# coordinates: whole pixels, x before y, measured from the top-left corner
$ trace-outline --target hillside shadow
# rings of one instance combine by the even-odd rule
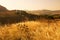
[[[20,22],[31,21],[35,21],[39,20],[39,21],[43,19],[44,21],[44,19],[49,21],[53,20],[60,19],[60,14],[56,14],[50,15],[46,14],[40,15],[36,15],[29,13],[25,12],[27,11],[19,10],[12,10],[10,11],[1,12],[0,15],[1,13],[0,18],[0,25],[11,24],[19,23]],[[5,13],[5,14],[4,15],[4,13]]]

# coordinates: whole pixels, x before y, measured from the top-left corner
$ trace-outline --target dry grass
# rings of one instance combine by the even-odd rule
[[[49,23],[49,26],[47,22],[43,22],[35,21],[28,21],[30,22],[25,22],[13,24],[10,25],[0,26],[0,40],[60,40],[60,23],[59,25],[60,22],[58,20],[55,24],[55,22]]]

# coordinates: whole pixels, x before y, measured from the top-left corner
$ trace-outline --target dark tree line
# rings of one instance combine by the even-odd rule
[[[13,16],[11,16],[12,14],[10,16],[6,15],[2,15],[2,17],[0,14],[0,24],[8,24],[21,22],[27,21],[31,21],[34,20],[32,21],[43,19],[52,20],[56,19],[60,19],[60,15],[58,14],[50,15],[46,14],[42,15],[36,15],[28,13],[25,11],[19,10],[15,10],[15,12]]]

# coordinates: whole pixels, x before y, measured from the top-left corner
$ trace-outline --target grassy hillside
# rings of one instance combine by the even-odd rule
[[[33,11],[29,11],[19,10],[7,10],[5,7],[1,6],[0,7],[0,40],[60,40],[60,10],[55,11],[45,10],[39,10],[35,11],[37,10]]]

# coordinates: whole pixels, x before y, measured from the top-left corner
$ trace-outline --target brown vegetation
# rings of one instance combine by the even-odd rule
[[[37,21],[29,21],[27,22],[23,22],[9,25],[1,26],[0,27],[0,40],[60,40],[60,26],[59,28],[60,24],[59,26],[60,21],[56,21],[56,23],[52,21],[48,26],[48,22],[46,21],[41,22]]]

